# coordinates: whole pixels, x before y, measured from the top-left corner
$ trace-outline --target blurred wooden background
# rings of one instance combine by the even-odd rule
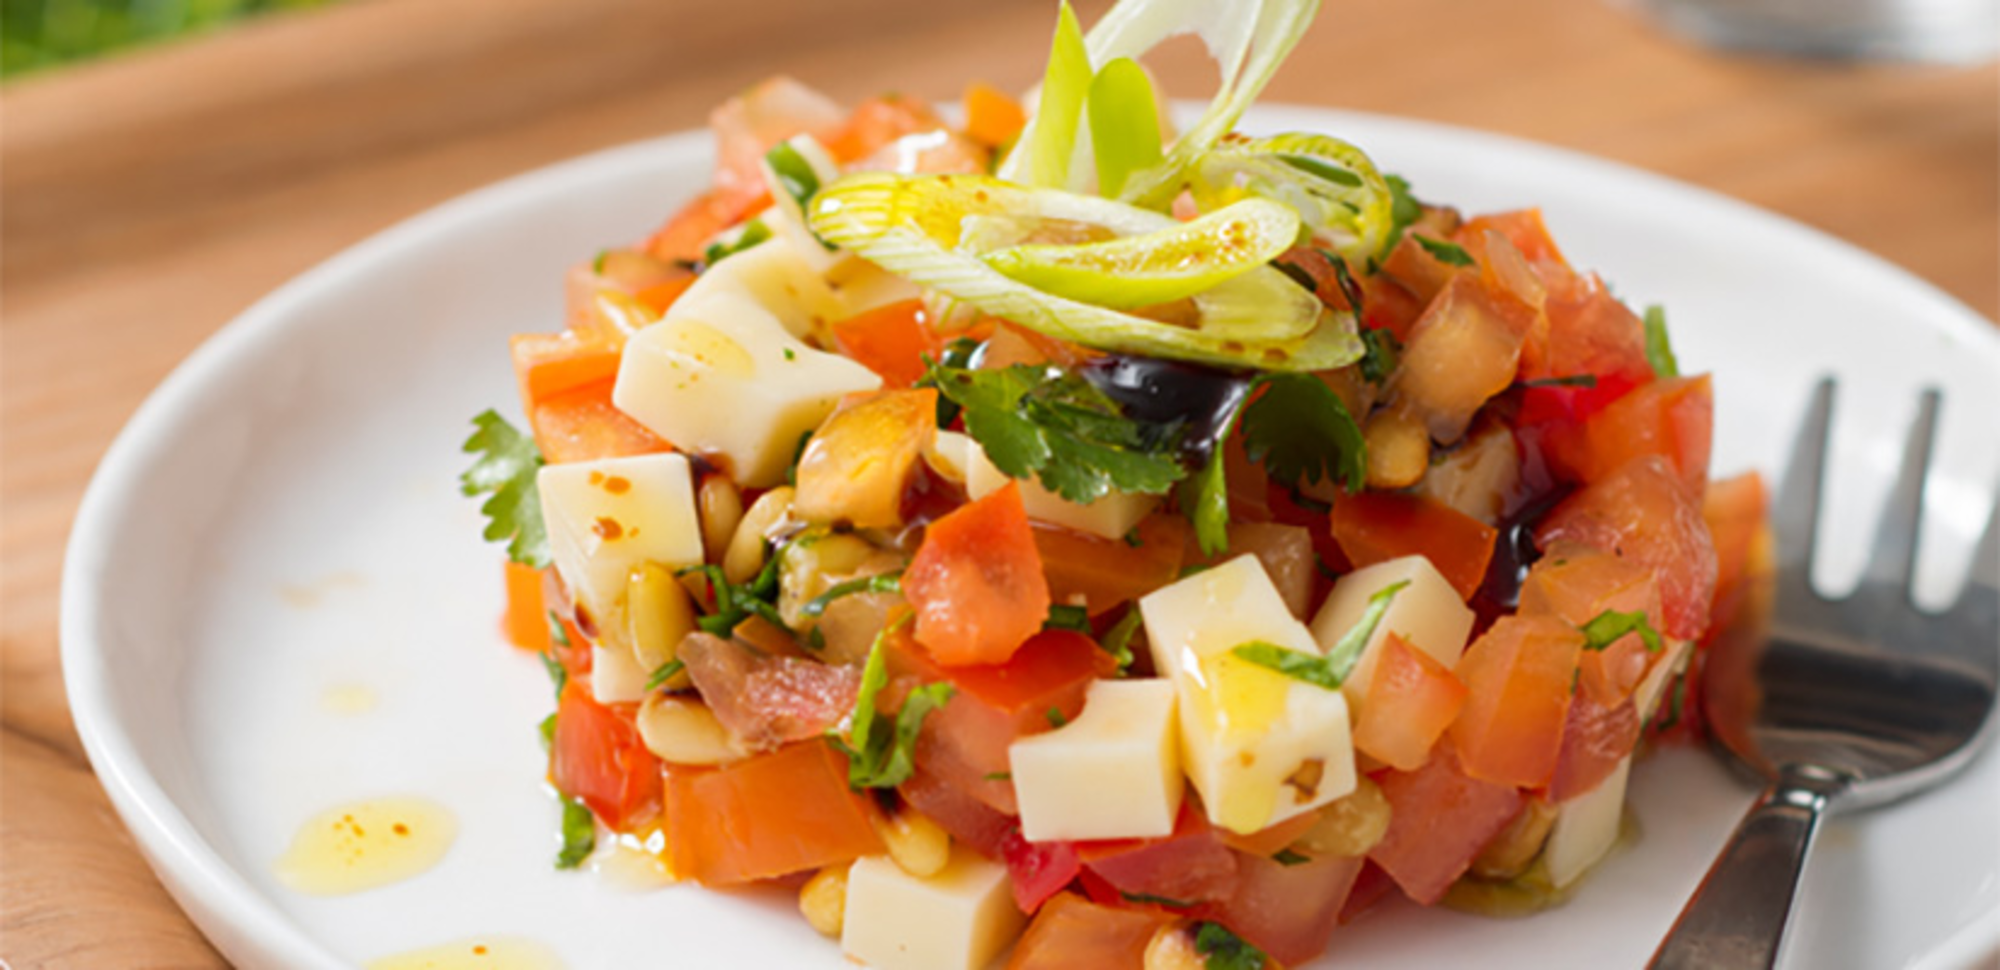
[[[473,187],[582,152],[701,124],[710,106],[765,74],[787,71],[845,101],[888,90],[950,100],[974,77],[1019,90],[1039,76],[1053,4],[782,0],[729,4],[657,0],[353,0],[321,11],[273,17],[227,33],[28,77],[0,90],[0,725],[0,957],[16,968],[221,966],[145,868],[90,773],[63,699],[57,653],[57,592],[63,545],[82,489],[108,442],[153,385],[210,333],[271,288],[369,234]],[[1721,55],[1678,41],[1600,0],[1331,0],[1266,98],[1402,115],[1505,132],[1626,162],[1735,196],[1843,237],[1933,282],[1990,319],[2000,316],[2000,68],[1811,63]],[[1210,76],[1192,44],[1177,47],[1160,63],[1170,91],[1197,95]],[[1105,5],[1080,3],[1087,24]]]

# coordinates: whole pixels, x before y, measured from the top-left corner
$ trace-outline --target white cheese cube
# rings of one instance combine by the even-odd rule
[[[537,486],[554,566],[574,597],[593,617],[610,618],[620,607],[632,568],[650,560],[672,570],[703,562],[703,550],[688,459],[681,454],[650,454],[543,466],[537,475]]]
[[[1183,795],[1175,717],[1176,687],[1167,679],[1101,680],[1091,683],[1082,712],[1062,728],[1017,740],[1010,747],[1010,774],[1018,800],[1023,836],[1032,841],[1132,838],[1171,834]]]
[[[879,389],[881,378],[854,360],[812,349],[788,333],[771,312],[741,296],[717,293],[684,310],[680,303],[664,320],[639,331],[628,340],[612,395],[615,406],[682,450],[719,457],[742,486],[758,488],[779,484],[802,436],[821,424],[845,394]],[[723,262],[721,267],[748,256],[746,252]]]
[[[1691,641],[1668,639],[1661,654],[1653,659],[1646,673],[1634,690],[1633,697],[1636,709],[1640,715],[1642,723],[1650,723],[1684,660]]]
[[[1347,703],[1341,693],[1293,678],[1234,656],[1233,649],[1256,640],[1316,656],[1322,652],[1305,625],[1292,615],[1257,558],[1245,554],[1142,597],[1139,604],[1156,670],[1175,681],[1182,764],[1214,824],[1245,835],[1330,802],[1352,791],[1356,778]]]
[[[1569,886],[1605,856],[1617,841],[1621,825],[1631,758],[1629,754],[1595,789],[1558,804],[1558,813],[1543,851],[1543,858],[1554,886],[1559,889]]]
[[[1041,486],[1036,479],[1019,480],[1024,509],[1029,518],[1109,539],[1119,539],[1128,534],[1157,504],[1159,496],[1113,492],[1084,505],[1069,501]],[[975,441],[967,459],[965,483],[969,497],[976,499],[1004,487],[1011,479],[989,460]]]
[[[646,685],[651,673],[641,666],[630,649],[617,645],[608,647],[601,643],[592,644],[592,665],[590,677],[593,698],[600,703],[608,704],[641,701],[647,694]]]
[[[669,320],[700,307],[719,296],[746,300],[765,309],[791,335],[798,338],[825,333],[828,324],[849,315],[847,306],[827,283],[821,267],[816,267],[807,253],[826,253],[814,242],[809,250],[781,234],[720,260],[703,272],[675,302],[666,316]]]
[[[946,867],[930,877],[914,878],[887,857],[866,857],[855,862],[849,870],[842,933],[842,952],[876,970],[982,970],[1020,933],[1026,920],[1014,901],[1008,869],[962,846],[954,846]]]
[[[1410,584],[1395,594],[1342,689],[1353,708],[1362,708],[1384,640],[1393,632],[1446,667],[1453,667],[1465,648],[1475,615],[1441,574],[1422,555],[1412,555],[1362,568],[1340,578],[1312,622],[1312,632],[1323,652],[1331,649],[1361,618],[1373,594],[1404,580]]]

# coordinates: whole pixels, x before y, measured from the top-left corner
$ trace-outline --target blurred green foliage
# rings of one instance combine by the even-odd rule
[[[206,30],[266,11],[322,6],[332,0],[0,0],[0,78],[10,78],[49,66],[91,57],[105,52]]]

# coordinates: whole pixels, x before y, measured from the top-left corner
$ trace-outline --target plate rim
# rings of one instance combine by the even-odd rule
[[[227,372],[234,362],[284,338],[299,325],[298,311],[362,272],[424,244],[499,204],[567,189],[577,182],[655,166],[671,154],[711,151],[713,138],[706,130],[690,129],[614,145],[517,173],[428,206],[335,252],[263,296],[204,338],[143,400],[107,446],[83,493],[65,546],[59,597],[59,659],[71,716],[95,776],[156,876],[208,940],[231,959],[275,960],[283,965],[336,968],[346,965],[223,859],[166,791],[130,739],[134,726],[118,708],[105,661],[104,611],[111,609],[97,580],[115,546],[109,523],[141,503],[134,485],[167,445],[165,435],[209,379]],[[1255,131],[1276,120],[1315,118],[1330,131],[1349,121],[1433,139],[1496,147],[1539,166],[1548,163],[1690,199],[1734,219],[1747,220],[1869,272],[1935,307],[1923,315],[1941,324],[1946,336],[2000,360],[2000,327],[1939,286],[1851,241],[1708,188],[1626,163],[1514,135],[1421,119],[1304,104],[1273,102],[1254,106],[1243,125]],[[1967,924],[1917,958],[1923,965],[1956,965],[2000,949],[2000,918]]]

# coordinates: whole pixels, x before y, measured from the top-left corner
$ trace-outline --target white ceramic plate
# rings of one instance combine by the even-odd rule
[[[100,778],[167,886],[226,955],[244,966],[333,967],[476,934],[506,932],[543,940],[575,968],[649,965],[850,966],[795,915],[788,894],[620,890],[599,877],[551,870],[557,822],[534,729],[551,704],[541,667],[500,641],[500,551],[479,541],[480,517],[455,488],[471,414],[514,402],[506,335],[559,328],[564,269],[605,245],[638,238],[707,179],[708,140],[684,135],[592,155],[475,192],[367,241],[284,287],[217,334],[148,400],[107,455],[86,497],[69,550],[63,597],[64,659],[73,711]],[[1857,575],[1873,504],[1884,494],[1921,384],[1947,391],[1922,578],[1928,598],[1941,602],[1965,567],[2000,467],[2000,331],[1923,283],[1851,247],[1737,203],[1622,167],[1518,141],[1403,121],[1298,108],[1255,112],[1248,128],[1337,132],[1411,180],[1422,195],[1476,211],[1540,205],[1571,259],[1601,271],[1632,304],[1667,303],[1683,367],[1717,373],[1716,470],[1775,469],[1814,376],[1831,370],[1846,382],[1834,448],[1833,532],[1826,574],[1836,585]],[[2000,942],[2000,759],[1989,755],[1945,790],[1830,825],[1810,866],[1791,967],[1960,966]],[[1680,749],[1641,766],[1631,792],[1645,833],[1560,910],[1518,921],[1392,907],[1339,932],[1324,965],[1610,967],[1642,964],[1750,796],[1705,753]],[[306,818],[330,806],[378,795],[428,795],[457,813],[461,834],[441,866],[411,881],[345,898],[303,897],[277,882],[271,865]],[[328,691],[359,686],[377,701],[371,711],[342,715],[323,703]]]

